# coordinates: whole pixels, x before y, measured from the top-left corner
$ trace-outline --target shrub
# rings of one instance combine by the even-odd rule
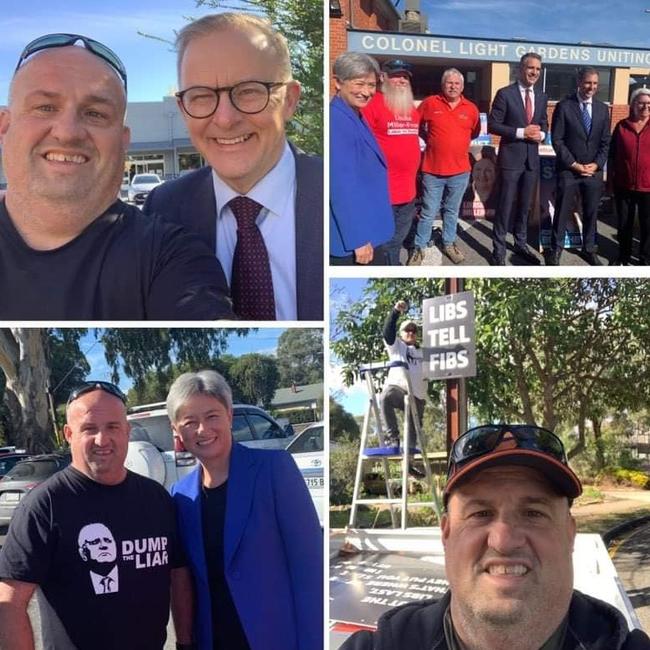
[[[331,446],[330,453],[330,503],[333,505],[351,504],[359,449],[358,443],[348,439],[344,439]]]

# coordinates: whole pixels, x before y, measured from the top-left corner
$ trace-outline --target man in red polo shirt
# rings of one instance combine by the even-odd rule
[[[456,265],[465,259],[456,244],[458,215],[463,195],[468,185],[471,169],[468,154],[471,139],[478,136],[480,129],[479,111],[475,104],[463,97],[464,77],[456,68],[449,68],[443,73],[441,83],[442,93],[425,99],[418,108],[427,137],[425,155],[422,165],[423,177],[423,206],[415,240],[415,248],[408,261],[408,265],[420,265],[424,257],[424,250],[430,240],[434,218],[441,209],[443,221],[442,244],[445,255]]]
[[[415,215],[416,177],[421,158],[419,139],[420,116],[414,105],[411,84],[411,65],[401,60],[391,60],[382,65],[382,80],[381,91],[377,92],[362,112],[370,127],[386,159],[387,164],[390,198],[395,221],[395,233],[392,239],[385,245],[390,265],[400,265],[399,255],[402,245],[411,228]]]

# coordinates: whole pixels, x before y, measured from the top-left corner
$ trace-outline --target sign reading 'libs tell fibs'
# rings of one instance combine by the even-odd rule
[[[474,320],[475,316],[474,297],[472,292],[462,292],[429,299],[423,300],[423,338],[424,372],[429,379],[446,379],[476,376],[475,325]]]

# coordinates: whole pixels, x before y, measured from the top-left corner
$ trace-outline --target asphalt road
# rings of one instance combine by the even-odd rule
[[[610,554],[618,574],[645,631],[650,633],[650,524],[647,524],[628,533],[610,547]]]

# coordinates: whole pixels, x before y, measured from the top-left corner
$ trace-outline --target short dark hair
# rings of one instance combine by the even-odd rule
[[[532,58],[537,59],[540,63],[541,65],[542,61],[542,56],[535,52],[528,52],[524,54],[523,54],[520,59],[520,66],[523,66],[528,58]]]
[[[593,75],[599,76],[598,70],[595,68],[590,66],[586,66],[578,69],[577,74],[577,78],[578,82],[583,81],[587,77]]]

